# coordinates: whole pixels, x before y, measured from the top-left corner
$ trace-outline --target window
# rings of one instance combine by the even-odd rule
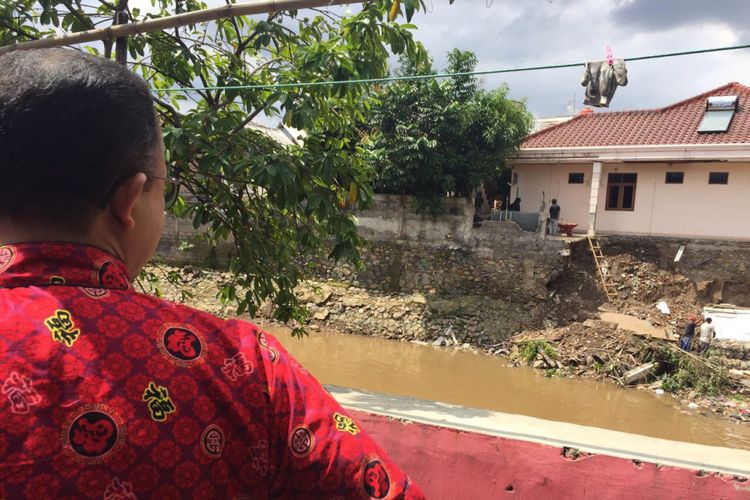
[[[684,172],[666,172],[666,176],[665,183],[668,184],[683,184],[684,180]]]
[[[726,132],[729,126],[738,105],[738,96],[712,96],[707,99],[705,112],[698,128],[698,133],[717,132]]]
[[[571,184],[583,184],[584,182],[584,173],[569,173],[568,183]]]
[[[608,176],[606,210],[615,210],[634,211],[634,206],[637,178],[637,174],[633,173],[610,173]]]
[[[709,177],[708,184],[728,184],[728,172],[709,172]]]

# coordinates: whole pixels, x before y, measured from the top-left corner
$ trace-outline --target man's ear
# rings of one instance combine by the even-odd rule
[[[137,173],[126,180],[117,190],[111,201],[109,208],[112,215],[123,225],[125,229],[132,229],[135,225],[135,221],[132,215],[137,201],[144,188],[147,178],[145,174],[141,173]]]

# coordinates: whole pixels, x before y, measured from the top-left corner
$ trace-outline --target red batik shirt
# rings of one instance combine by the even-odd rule
[[[355,420],[271,337],[251,324],[236,320],[225,321],[202,312],[133,291],[123,263],[108,253],[89,246],[60,243],[28,243],[0,247],[0,498],[100,498],[122,500],[143,497],[170,498],[423,498],[422,493],[363,432]]]

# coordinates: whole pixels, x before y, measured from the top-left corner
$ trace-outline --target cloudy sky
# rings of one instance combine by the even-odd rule
[[[453,48],[474,51],[479,59],[478,70],[488,70],[580,62],[581,67],[488,76],[482,77],[484,87],[490,89],[507,82],[513,99],[525,99],[529,110],[539,117],[560,116],[582,109],[583,91],[580,81],[584,61],[604,59],[607,45],[612,48],[615,57],[625,58],[724,46],[750,44],[750,3],[746,0],[459,0],[450,6],[448,0],[425,0],[429,11],[418,13],[412,21],[418,26],[414,36],[426,46],[439,70],[445,69],[446,53]],[[627,63],[629,85],[617,89],[610,109],[619,110],[661,107],[732,81],[750,84],[750,49]],[[131,6],[147,7],[151,0],[131,0]],[[335,7],[330,9],[340,14],[347,8],[357,11],[358,5]],[[224,4],[224,0],[207,0],[211,6]]]
[[[505,82],[509,85],[511,98],[526,98],[528,108],[538,116],[566,115],[570,110],[570,104],[574,99],[576,111],[582,110],[583,90],[580,81],[584,61],[605,59],[605,48],[610,45],[615,57],[629,57],[750,43],[750,4],[743,0],[551,0],[458,0],[451,6],[447,0],[426,0],[429,12],[416,15],[414,21],[419,27],[415,35],[428,48],[440,70],[445,67],[445,53],[453,48],[475,51],[479,60],[478,69],[485,70],[580,62],[582,67],[488,76],[483,78],[485,88],[493,88]],[[661,107],[732,81],[750,85],[750,49],[627,63],[629,85],[617,89],[610,109],[619,110]]]

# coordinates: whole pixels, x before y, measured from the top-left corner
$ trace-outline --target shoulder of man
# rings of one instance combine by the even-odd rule
[[[217,345],[209,347],[209,351],[220,352],[231,354],[239,351],[260,353],[262,344],[267,336],[259,327],[250,322],[234,318],[224,319],[196,308],[140,293],[136,293],[136,300],[156,317],[161,325],[162,335],[168,337],[170,330],[186,330],[200,337],[201,341]]]

